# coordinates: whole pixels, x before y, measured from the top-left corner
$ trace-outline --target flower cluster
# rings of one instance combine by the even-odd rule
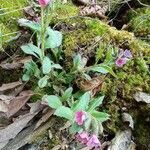
[[[93,134],[94,135],[90,135],[86,132],[80,132],[82,133],[78,133],[76,136],[76,139],[81,143],[86,145],[87,147],[91,149],[96,148],[94,149],[99,149],[101,145],[99,140],[98,140],[97,136]],[[80,126],[84,124],[84,122],[86,119],[86,113],[83,111],[79,111],[75,113],[75,121],[79,126],[80,124]]]
[[[76,139],[83,144],[85,144],[89,149],[93,149],[94,148],[98,150],[99,149],[100,149],[101,144],[99,140],[96,135],[92,134],[94,135],[90,135],[86,132],[80,132],[82,133],[78,133],[76,136]]]
[[[132,58],[132,55],[129,49],[128,51],[127,49],[124,51],[121,49],[119,53],[118,57],[115,62],[116,66],[120,67],[124,67],[122,66],[126,64],[128,60]]]

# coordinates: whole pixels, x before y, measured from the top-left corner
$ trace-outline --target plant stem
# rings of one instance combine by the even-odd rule
[[[44,9],[45,8],[41,7],[41,46],[42,56],[42,60],[44,58],[45,54],[44,52],[45,48],[45,30],[44,17]]]

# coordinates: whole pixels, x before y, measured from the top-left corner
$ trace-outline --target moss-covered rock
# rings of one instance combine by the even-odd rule
[[[122,30],[118,30],[115,28],[110,26],[106,23],[99,20],[85,17],[81,17],[73,13],[74,17],[68,16],[68,18],[63,17],[55,19],[53,23],[58,25],[54,26],[63,32],[64,36],[63,43],[62,47],[65,55],[66,61],[70,62],[73,55],[78,52],[88,57],[91,64],[91,60],[95,60],[98,54],[97,49],[102,46],[104,50],[102,55],[106,56],[107,48],[110,46],[118,51],[120,48],[125,49],[130,49],[134,57],[123,67],[119,68],[114,65],[113,69],[117,76],[117,78],[112,77],[110,74],[105,77],[105,82],[102,89],[106,96],[106,103],[105,107],[108,111],[108,113],[112,115],[111,118],[112,121],[108,123],[107,128],[110,132],[115,132],[123,126],[121,119],[121,115],[122,107],[131,106],[135,104],[135,102],[133,99],[133,95],[137,90],[144,91],[148,93],[150,92],[150,88],[149,85],[150,81],[149,76],[150,74],[148,66],[150,62],[149,63],[150,46],[147,42],[140,40],[135,37],[133,33],[126,31]],[[76,10],[76,6],[72,6],[73,9]],[[99,61],[103,62],[103,58]],[[147,143],[146,139],[143,143]],[[69,11],[69,10],[66,6],[65,8]],[[142,137],[145,134],[141,134]],[[139,139],[138,142],[142,142]],[[136,134],[139,135],[139,133]]]
[[[147,7],[143,8],[141,8],[134,10],[130,10],[128,13],[129,28],[129,32],[130,31],[134,32],[136,36],[141,37],[149,38],[150,34],[150,28],[149,30],[150,24],[150,18],[149,13],[150,15],[150,9]]]
[[[0,2],[0,27],[1,27],[2,33],[4,35],[4,34],[9,34],[8,36],[4,36],[3,39],[5,41],[5,40],[8,40],[11,36],[14,36],[12,33],[14,33],[15,32],[18,31],[17,21],[19,18],[23,16],[23,9],[27,5],[27,0],[10,0],[11,1],[1,0],[1,2]],[[12,35],[10,35],[11,33]]]
[[[112,97],[115,98],[119,92],[120,95],[127,98],[132,98],[132,94],[138,89],[148,92],[150,89],[148,85],[149,81],[149,74],[148,67],[149,61],[148,56],[150,52],[150,45],[147,43],[137,39],[136,38],[132,33],[125,31],[120,31],[113,27],[111,27],[105,23],[98,20],[97,19],[85,18],[76,17],[76,18],[65,19],[61,22],[65,25],[61,27],[64,34],[63,48],[66,58],[66,59],[71,57],[77,52],[79,52],[89,57],[95,57],[95,53],[98,46],[105,43],[106,46],[111,44],[112,45],[119,50],[119,48],[127,49],[125,48],[127,48],[131,50],[133,54],[133,59],[124,67],[120,69],[118,68],[114,68],[115,71],[118,77],[117,79],[112,78],[111,76],[107,76],[106,79],[106,87],[105,92],[109,94],[111,98]],[[101,40],[97,43],[94,41],[98,38],[96,37],[102,37],[102,42]]]

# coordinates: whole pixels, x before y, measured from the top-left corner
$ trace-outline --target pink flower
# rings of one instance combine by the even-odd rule
[[[117,58],[117,60],[115,62],[116,66],[121,67],[123,67],[124,64],[126,64],[127,60],[126,58]]]
[[[89,140],[89,136],[87,132],[81,132],[83,133],[78,133],[76,136],[77,140],[83,144],[87,144],[88,140]]]
[[[44,7],[48,5],[50,1],[51,0],[38,0],[38,1],[42,8],[43,7]]]
[[[83,111],[79,111],[75,113],[75,122],[79,125],[83,125],[84,122],[86,118],[86,113]]]
[[[101,144],[99,140],[96,135],[92,135],[88,141],[87,144],[87,145],[91,150],[92,148],[99,149],[101,145]]]

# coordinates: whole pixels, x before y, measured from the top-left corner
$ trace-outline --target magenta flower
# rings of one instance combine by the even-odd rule
[[[39,3],[41,7],[44,7],[48,5],[50,1],[51,0],[38,0]]]
[[[87,144],[87,143],[89,140],[89,134],[86,132],[81,132],[83,133],[79,133],[76,135],[76,139],[83,144]]]
[[[123,67],[124,64],[126,64],[127,60],[126,58],[117,58],[117,60],[115,62],[116,66],[121,67]]]
[[[86,118],[86,113],[83,111],[79,111],[75,113],[75,122],[79,125],[83,125],[84,122]]]
[[[101,144],[99,140],[96,135],[92,135],[88,141],[87,144],[88,148],[93,149],[91,148],[100,149]]]
[[[132,55],[130,50],[126,49],[124,52],[123,56],[127,58],[132,58]]]

